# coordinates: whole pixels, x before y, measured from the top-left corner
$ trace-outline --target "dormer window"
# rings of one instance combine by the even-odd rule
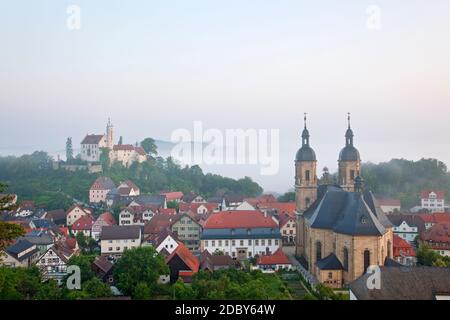
[[[361,224],[367,224],[368,220],[367,222],[367,217],[364,215],[362,215],[360,220]]]

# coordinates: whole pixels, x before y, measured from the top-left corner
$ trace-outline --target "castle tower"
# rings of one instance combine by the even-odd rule
[[[297,151],[295,162],[295,195],[296,201],[297,223],[296,253],[300,256],[304,256],[305,240],[306,237],[303,213],[317,198],[317,192],[318,184],[316,172],[317,166],[317,159],[314,151],[310,146],[310,140],[309,142],[310,135],[306,125],[306,114],[305,112],[304,123],[304,129],[302,133],[302,147]]]
[[[111,123],[110,118],[108,118],[108,121],[106,129],[107,146],[109,149],[113,149],[113,125]]]
[[[345,147],[341,150],[338,161],[339,165],[339,183],[345,191],[354,192],[355,178],[361,175],[361,161],[359,151],[354,147],[353,142],[354,135],[351,128],[350,117],[350,112],[348,115],[348,128],[345,135],[346,141]]]

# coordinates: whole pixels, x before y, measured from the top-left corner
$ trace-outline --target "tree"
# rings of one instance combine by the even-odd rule
[[[69,265],[75,265],[80,267],[81,278],[81,282],[82,284],[85,282],[90,280],[95,277],[95,273],[92,271],[91,267],[92,263],[95,259],[95,255],[79,255],[77,256],[73,256],[69,259],[68,264]]]
[[[157,146],[154,139],[150,138],[145,138],[140,144],[141,146],[147,154],[155,156],[157,155]]]
[[[152,295],[152,291],[148,285],[144,282],[140,282],[136,287],[133,292],[133,298],[139,300],[147,300],[151,299]]]
[[[21,225],[0,221],[0,251],[4,249],[7,246],[15,239],[25,234],[25,230],[24,229]]]
[[[68,137],[66,143],[66,161],[69,162],[72,160],[73,160],[73,153],[72,138],[70,137]]]
[[[109,153],[110,155],[110,149],[105,147],[101,147],[103,148],[100,148],[100,162],[104,170],[110,166],[110,158]]]
[[[286,193],[280,196],[279,196],[277,200],[280,202],[294,202],[295,200],[295,192],[286,192]]]
[[[15,207],[11,205],[11,201],[13,200],[13,196],[8,194],[0,196],[0,211],[6,209],[13,210]],[[8,187],[4,184],[0,182],[0,194],[4,192],[7,188]]]
[[[108,297],[112,295],[111,289],[108,285],[104,283],[99,279],[95,277],[85,282],[82,286],[83,291],[84,291],[88,294],[90,298],[95,298]]]
[[[178,212],[179,207],[179,203],[177,201],[173,200],[169,201],[167,203],[167,208],[169,208],[176,209]]]
[[[125,294],[134,296],[136,287],[141,283],[145,283],[152,292],[157,285],[157,281],[161,275],[166,275],[169,273],[169,269],[165,262],[163,257],[152,247],[140,247],[131,249],[125,251],[121,258],[116,262],[114,272],[114,278],[119,289]]]
[[[118,145],[122,145],[123,143],[123,138],[121,135],[118,142]]]
[[[191,286],[187,286],[180,277],[172,286],[173,295],[173,299],[180,300],[192,300],[196,298],[195,291],[193,290]]]

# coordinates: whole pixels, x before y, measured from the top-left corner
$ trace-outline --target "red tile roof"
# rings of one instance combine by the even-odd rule
[[[104,212],[98,217],[97,222],[98,220],[102,220],[104,221],[108,224],[111,225],[115,225],[116,223],[116,222],[112,214],[113,213],[108,212]]]
[[[123,183],[127,185],[127,186],[135,191],[139,191],[139,187],[134,183],[130,180],[128,180]]]
[[[113,148],[114,151],[132,151],[136,148],[133,145],[129,144],[124,144],[120,145],[114,145]]]
[[[169,215],[165,215],[157,214],[149,221],[145,224],[144,229],[144,234],[146,235],[153,234],[161,232],[161,230],[168,228],[171,224],[173,220],[173,216]]]
[[[271,255],[263,255],[258,257],[257,262],[258,265],[268,265],[287,264],[291,264],[290,260],[282,250],[280,247],[277,251]]]
[[[180,200],[183,196],[183,192],[164,192],[159,194],[162,195],[166,196],[167,201]]]
[[[428,242],[433,243],[445,243],[450,244],[450,234],[449,230],[450,226],[450,222],[439,222],[429,229],[425,231],[421,234],[421,239]]]
[[[170,263],[171,260],[176,256],[178,256],[189,268],[193,273],[198,272],[200,264],[199,260],[196,258],[182,242],[179,242],[179,244],[177,248],[166,258],[166,263]]]
[[[440,200],[444,199],[444,192],[440,190],[425,190],[421,191],[421,198],[423,199],[427,199],[429,198],[429,194],[432,192],[436,193],[436,198]]]
[[[255,228],[259,227],[274,228],[278,227],[277,223],[270,217],[265,217],[263,213],[259,211],[222,211],[210,215],[204,224],[203,228],[206,229],[236,228]]]
[[[179,211],[182,212],[186,212],[191,211],[197,213],[198,208],[201,206],[202,206],[206,207],[207,213],[211,213],[219,207],[219,204],[217,203],[209,202],[207,203],[180,203],[179,207]]]
[[[278,219],[279,220],[279,224],[280,228],[287,224],[290,221],[295,223],[296,220],[294,215],[293,214],[289,214],[285,212],[279,214]]]
[[[408,242],[397,235],[393,234],[393,249],[394,257],[398,257],[402,255],[406,256],[415,257],[416,255],[413,248]]]
[[[263,195],[259,197],[255,198],[244,198],[243,201],[245,201],[252,205],[253,206],[255,206],[259,204],[268,203],[272,203],[277,202],[277,200],[273,195],[269,194],[270,195]]]
[[[115,185],[113,181],[108,177],[98,177],[94,182],[91,187],[90,190],[110,190],[115,189],[116,186]]]
[[[433,213],[431,214],[425,213],[421,214],[418,214],[418,215],[424,222],[425,223],[433,223],[446,222],[450,222],[450,213]]]
[[[87,230],[91,230],[92,228],[93,222],[92,218],[88,215],[84,215],[75,221],[72,226],[72,231],[78,231]]]
[[[266,203],[261,203],[256,206],[260,209],[276,210],[280,213],[281,212],[286,212],[293,215],[296,208],[296,204],[293,202],[284,203],[278,202],[268,202]]]
[[[158,210],[159,215],[160,214],[169,215],[176,215],[177,213],[175,208],[162,208]]]

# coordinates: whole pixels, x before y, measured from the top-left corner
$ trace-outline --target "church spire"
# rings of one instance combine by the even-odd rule
[[[351,115],[350,113],[346,114],[349,116],[347,117],[348,123],[348,129],[347,129],[345,137],[346,137],[346,146],[353,146],[353,139],[354,135],[352,130],[351,127]]]
[[[310,136],[309,132],[307,128],[306,121],[307,123],[307,113],[304,113],[304,129],[302,133],[302,146],[309,146],[309,140]]]

